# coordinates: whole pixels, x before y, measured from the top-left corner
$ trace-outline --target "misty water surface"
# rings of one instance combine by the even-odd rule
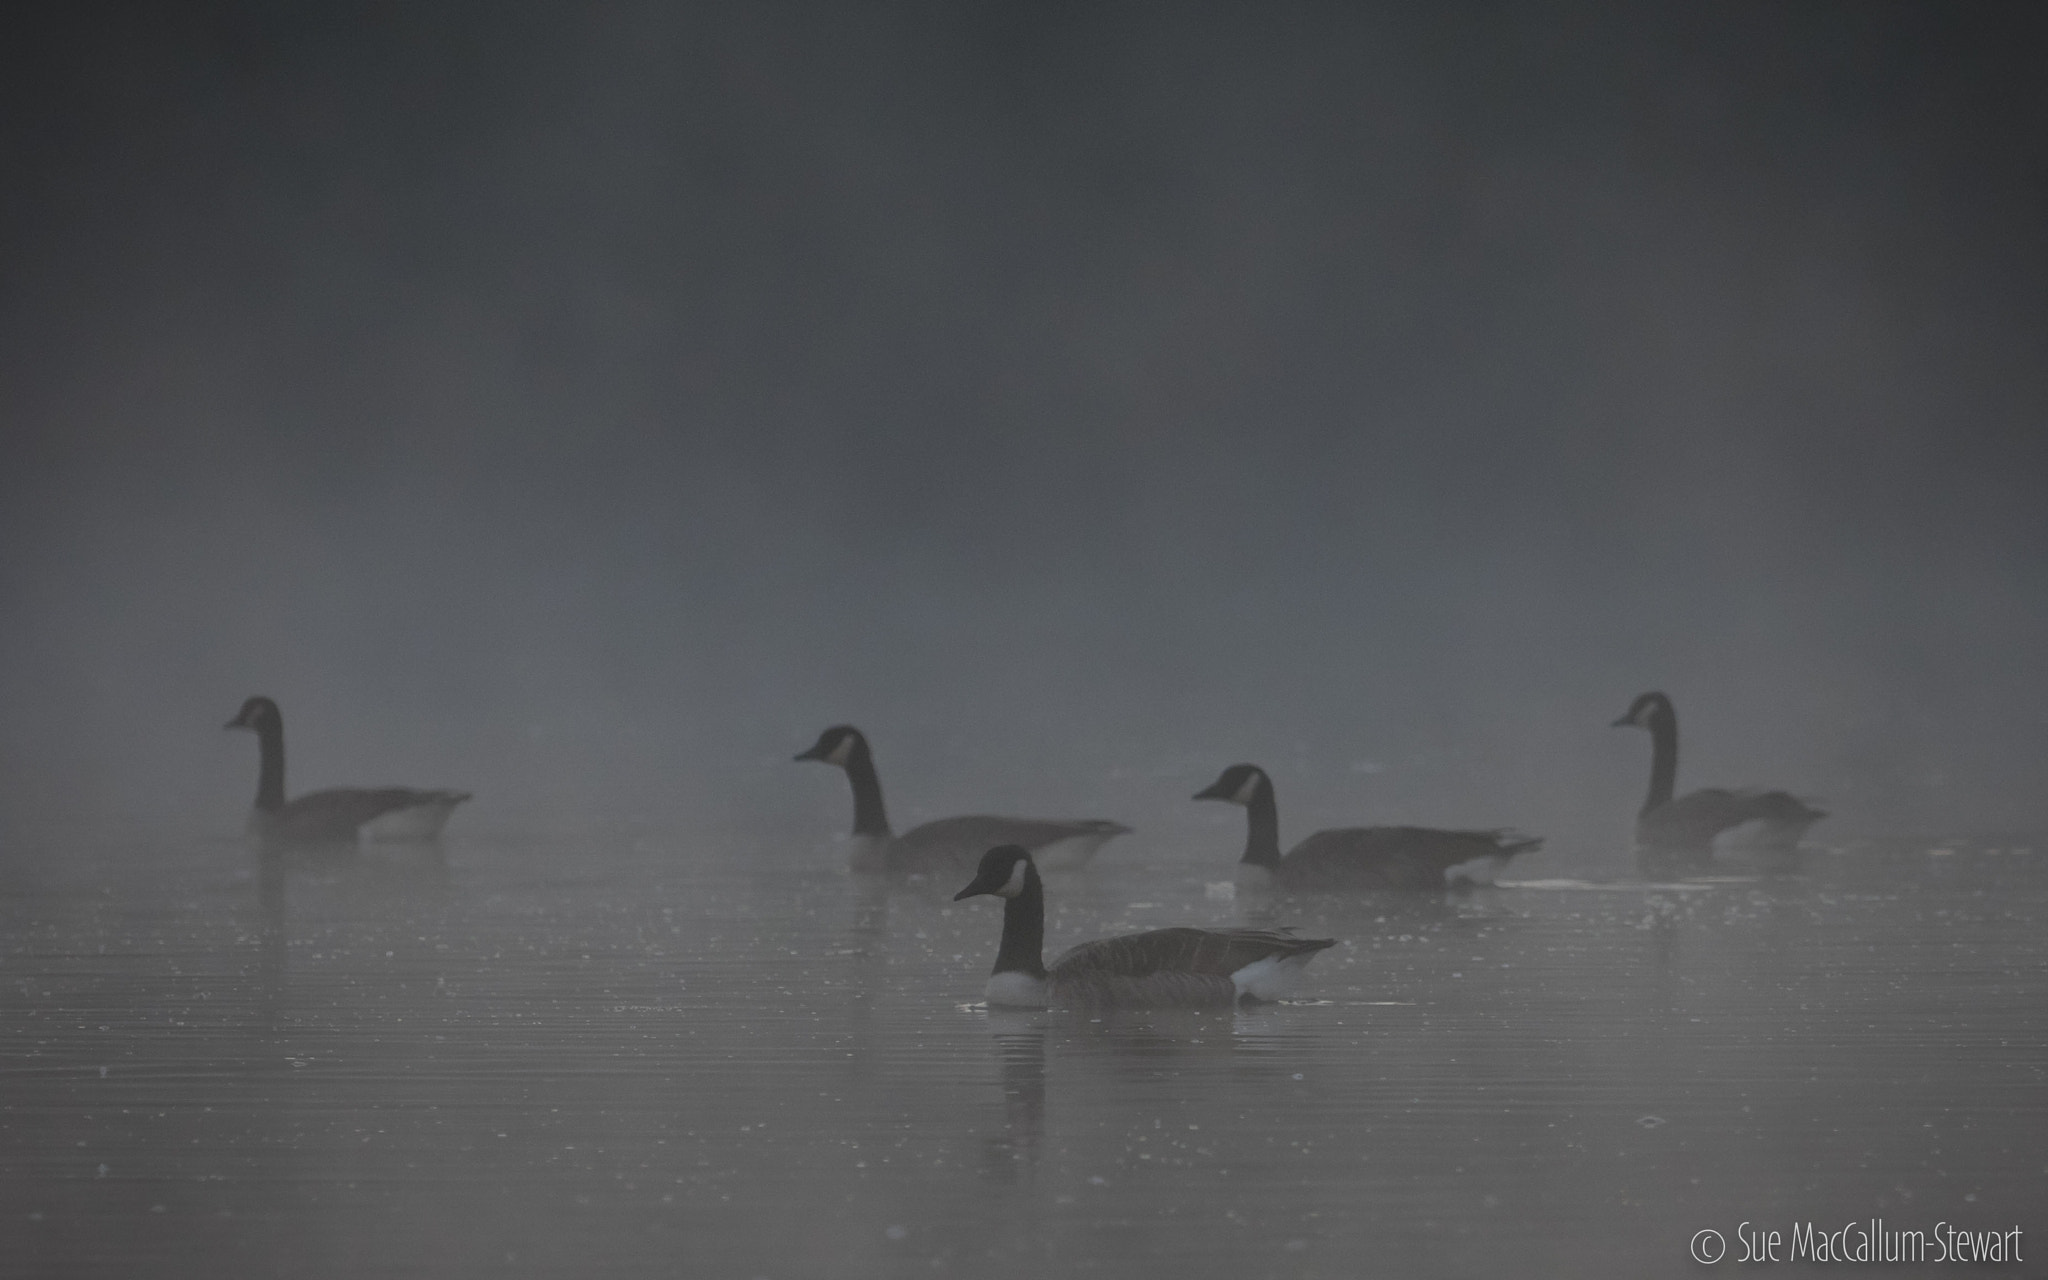
[[[857,881],[831,843],[716,841],[670,829],[565,840],[453,839],[448,846],[261,864],[236,842],[162,838],[50,845],[0,902],[0,1025],[5,1025],[0,1240],[10,1273],[75,1275],[1310,1276],[1690,1273],[1686,1242],[1698,1228],[1808,1219],[2027,1228],[2048,1196],[2048,850],[1975,843],[1821,850],[1790,872],[1734,864],[1721,879],[1662,887],[1625,882],[1625,857],[1551,850],[1517,868],[1526,884],[1448,898],[1225,900],[1232,830],[1218,823],[1213,860],[1132,840],[1050,887],[1049,944],[1166,922],[1282,921],[1346,940],[1312,966],[1298,1002],[1228,1014],[995,1013],[976,1004],[998,933],[998,909],[948,900],[954,885]]]

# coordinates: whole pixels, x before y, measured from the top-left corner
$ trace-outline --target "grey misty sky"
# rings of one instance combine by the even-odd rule
[[[293,727],[295,786],[402,775],[544,804],[814,806],[838,822],[836,794],[765,766],[837,718],[869,726],[892,785],[936,804],[1154,805],[1233,758],[1265,759],[1310,817],[1509,821],[1605,836],[1640,792],[1641,746],[1603,728],[1642,687],[1668,686],[1688,724],[1687,780],[1792,784],[1875,822],[2035,822],[2048,727],[2045,476],[2048,326],[2048,19],[2030,5],[757,7],[269,4],[192,9],[66,8],[13,42],[0,186],[0,499],[0,754],[13,807],[215,814],[242,801],[246,754],[204,736],[249,691],[277,694]]]

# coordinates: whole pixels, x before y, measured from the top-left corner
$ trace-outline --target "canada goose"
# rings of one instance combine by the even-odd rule
[[[1003,930],[996,961],[985,991],[990,1005],[1039,1008],[1053,1006],[1148,1008],[1233,1006],[1241,999],[1279,999],[1315,953],[1335,945],[1335,940],[1299,938],[1288,931],[1175,927],[1085,942],[1065,951],[1048,967],[1043,962],[1044,903],[1042,882],[1030,852],[1015,843],[990,850],[981,859],[975,878],[955,896],[955,901],[982,894],[1005,898]]]
[[[1670,699],[1660,691],[1640,694],[1612,727],[1636,727],[1650,731],[1653,753],[1649,790],[1637,820],[1637,841],[1644,848],[1706,854],[1718,835],[1748,824],[1758,824],[1758,844],[1785,849],[1796,845],[1810,826],[1827,815],[1783,791],[1702,789],[1674,798],[1678,745],[1677,719]]]
[[[1453,877],[1446,874],[1469,863],[1479,864],[1454,878],[1470,880],[1486,877],[1514,855],[1539,849],[1543,840],[1508,830],[1443,830],[1403,826],[1325,829],[1312,834],[1283,855],[1279,843],[1276,799],[1270,777],[1258,765],[1238,764],[1225,769],[1216,781],[1193,797],[1239,804],[1248,811],[1248,840],[1236,873],[1239,884],[1318,889],[1445,889]]]
[[[1042,856],[1050,868],[1075,868],[1085,865],[1105,842],[1131,829],[1107,820],[1048,820],[976,815],[939,819],[916,827],[898,836],[892,835],[869,746],[862,732],[847,724],[826,729],[811,748],[793,757],[798,761],[817,761],[842,767],[852,788],[855,805],[851,864],[857,871],[924,871],[965,868],[993,845],[1019,845]]]
[[[282,718],[277,704],[270,697],[251,696],[224,728],[253,730],[258,736],[260,748],[259,782],[250,829],[267,842],[282,844],[313,844],[354,841],[363,830],[376,839],[429,840],[436,838],[455,807],[471,797],[468,792],[428,791],[394,787],[369,789],[343,788],[307,793],[287,802],[284,797],[284,748]]]

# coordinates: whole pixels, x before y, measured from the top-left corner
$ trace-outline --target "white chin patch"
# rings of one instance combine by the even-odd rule
[[[1258,789],[1263,775],[1254,769],[1248,776],[1246,780],[1232,796],[1232,802],[1242,805],[1248,805]]]
[[[850,757],[855,739],[852,734],[845,734],[825,758],[828,763],[839,766],[844,766]]]
[[[1025,859],[1020,858],[1015,864],[1006,883],[996,891],[998,895],[1007,898],[1015,898],[1023,891],[1028,863]]]

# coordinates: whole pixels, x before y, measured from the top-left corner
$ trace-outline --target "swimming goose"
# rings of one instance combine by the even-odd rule
[[[284,746],[281,713],[272,698],[257,696],[248,698],[236,716],[223,728],[253,730],[261,745],[259,782],[250,830],[267,842],[282,844],[313,844],[354,841],[365,829],[374,839],[429,840],[436,838],[455,807],[471,797],[467,792],[414,790],[409,788],[333,789],[304,794],[288,802],[284,799]]]
[[[1543,840],[1508,830],[1443,830],[1403,826],[1325,829],[1312,834],[1283,855],[1280,850],[1275,795],[1270,777],[1258,765],[1238,764],[1225,769],[1216,782],[1192,797],[1241,804],[1248,812],[1248,840],[1237,870],[1237,882],[1249,886],[1276,884],[1296,889],[1445,889],[1452,879],[1473,880],[1485,878],[1514,855],[1539,849]]]
[[[985,990],[990,1005],[1038,1008],[1050,1006],[1148,1008],[1231,1007],[1241,999],[1278,1000],[1317,952],[1335,945],[1335,940],[1299,938],[1290,931],[1174,927],[1081,943],[1058,956],[1049,967],[1042,962],[1044,907],[1042,882],[1030,852],[1015,844],[993,848],[982,857],[974,880],[954,896],[957,901],[981,894],[1005,898],[1003,927],[997,959]]]
[[[1086,864],[1104,843],[1131,828],[1108,820],[1046,820],[977,815],[941,819],[920,825],[898,836],[891,832],[869,746],[862,732],[848,724],[827,728],[811,748],[793,757],[798,761],[818,761],[843,768],[852,789],[855,807],[851,864],[856,871],[915,871],[952,870],[970,866],[992,845],[1019,845],[1041,856],[1049,868],[1077,868]]]
[[[1750,824],[1757,824],[1758,844],[1785,849],[1796,845],[1809,827],[1827,815],[1783,791],[1703,789],[1674,798],[1678,745],[1677,719],[1670,699],[1659,691],[1639,695],[1613,726],[1645,728],[1652,736],[1653,754],[1649,790],[1637,820],[1637,843],[1648,848],[1706,854],[1717,835]]]

